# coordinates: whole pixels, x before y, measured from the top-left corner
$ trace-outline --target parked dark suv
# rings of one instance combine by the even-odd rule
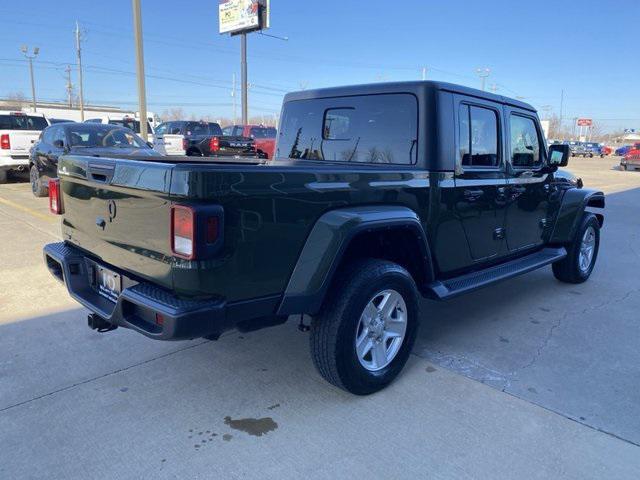
[[[52,125],[43,130],[39,138],[30,151],[29,165],[30,179],[32,190],[35,196],[40,197],[47,196],[48,190],[47,183],[49,179],[57,177],[58,158],[65,153],[73,153],[97,156],[104,155],[159,155],[147,143],[130,129],[108,124],[65,122]]]

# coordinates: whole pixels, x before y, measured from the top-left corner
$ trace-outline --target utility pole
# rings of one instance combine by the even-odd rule
[[[233,73],[232,78],[232,90],[231,94],[233,103],[233,124],[235,125],[237,122],[237,106],[236,85],[236,75],[237,74]]]
[[[561,91],[560,107],[559,112],[559,130],[560,136],[562,136],[562,132],[563,112],[564,92],[563,88]]]
[[[142,26],[140,0],[132,0],[134,31],[136,51],[138,95],[140,130],[141,137],[146,141],[148,140],[147,119],[146,91],[145,84],[144,58],[143,51]]]
[[[21,51],[26,58],[28,59],[29,63],[32,94],[32,107],[34,112],[37,111],[35,90],[35,86],[33,68],[33,60],[39,53],[39,47],[34,47],[31,56],[28,52],[28,48],[25,44],[21,46]]]
[[[70,108],[73,106],[72,103],[73,85],[71,81],[71,66],[67,64],[65,71],[67,78],[66,88],[67,94],[68,104]]]
[[[248,86],[247,63],[247,35],[245,31],[241,35],[241,73],[242,95],[242,124],[247,126],[248,122]]]
[[[486,79],[490,74],[490,69],[486,67],[481,67],[483,68],[477,68],[476,71],[477,75],[481,78],[481,90],[485,91],[485,83]]]
[[[82,36],[79,25],[78,21],[76,21],[76,28],[75,32],[76,40],[77,57],[78,65],[79,96],[80,108],[80,115],[82,123],[85,119],[84,110],[83,81],[82,59],[81,52],[81,44]]]
[[[492,83],[489,88],[490,91],[495,94],[497,92],[498,88],[496,83]]]

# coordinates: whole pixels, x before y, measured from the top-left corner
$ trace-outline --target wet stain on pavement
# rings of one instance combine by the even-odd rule
[[[577,291],[572,290],[568,292],[572,294],[575,295],[582,295],[582,293],[578,291]]]
[[[551,309],[544,307],[539,307],[540,310],[544,312],[551,312]]]
[[[531,393],[537,394],[538,393],[536,389],[532,387],[529,387],[527,390]]]
[[[275,404],[268,407],[266,408],[269,410],[273,410],[280,407],[280,404],[278,403]]]
[[[228,442],[234,437],[230,434],[224,434],[222,437],[222,439],[227,442]]]
[[[225,424],[233,429],[245,432],[250,435],[259,437],[277,429],[278,425],[271,417],[257,418],[232,419],[228,415],[224,420]]]
[[[504,343],[508,343],[510,342],[509,339],[508,339],[504,337],[500,336],[499,338],[500,342]]]
[[[427,373],[432,373],[436,371],[437,369],[431,366],[427,366],[426,369],[425,369]]]
[[[128,391],[128,388],[126,387],[124,387],[120,389],[120,392],[124,392],[123,393]]]
[[[536,319],[530,321],[532,322],[530,323],[534,324],[538,324],[542,323],[538,320],[534,320]]]

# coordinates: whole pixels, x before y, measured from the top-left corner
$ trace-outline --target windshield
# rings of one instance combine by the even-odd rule
[[[70,126],[66,128],[71,147],[106,147],[146,149],[150,148],[141,138],[133,133],[130,129],[122,128],[98,128],[94,125],[89,125],[77,124],[79,125]]]
[[[140,134],[140,123],[138,120],[128,119],[124,119],[120,120],[109,120],[109,124],[123,127],[128,128],[136,133]],[[147,121],[147,129],[148,133],[152,133],[151,125]]]
[[[273,127],[252,127],[250,131],[250,136],[253,138],[276,138],[276,129]]]
[[[31,130],[40,131],[49,126],[44,117],[21,115],[0,115],[0,130]]]

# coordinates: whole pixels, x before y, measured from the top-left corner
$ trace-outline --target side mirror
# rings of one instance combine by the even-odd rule
[[[568,165],[570,154],[570,149],[569,145],[565,144],[554,144],[549,147],[548,158],[549,166],[554,167],[564,167]]]
[[[53,146],[60,149],[64,148],[64,144],[63,140],[56,140],[53,142]]]

